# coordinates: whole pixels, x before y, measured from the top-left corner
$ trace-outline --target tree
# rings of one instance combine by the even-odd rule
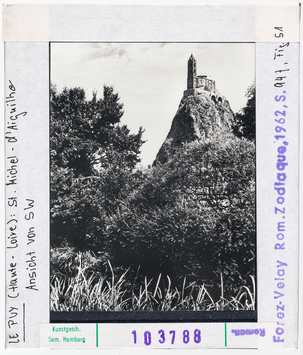
[[[235,115],[235,123],[233,127],[234,134],[239,137],[243,137],[253,141],[255,140],[255,119],[256,115],[255,110],[255,84],[252,84],[247,90],[246,95],[247,99],[247,103],[245,107],[240,110],[240,112]]]
[[[198,141],[188,144],[182,152],[182,156],[174,156],[170,164],[178,170],[186,171],[185,174],[174,174],[181,176],[177,182],[183,194],[189,205],[200,207],[200,212],[207,216],[209,223],[200,242],[202,246],[206,243],[211,243],[211,247],[208,251],[212,256],[211,264],[214,273],[218,276],[222,274],[226,283],[226,289],[232,290],[236,285],[240,285],[246,282],[250,274],[254,275],[255,269],[255,145],[245,139],[239,139],[231,137],[223,139],[219,136],[211,139],[204,143]],[[178,169],[178,163],[184,165]]]
[[[136,269],[139,265],[142,275],[157,279],[159,273],[166,274],[177,284],[182,287],[183,278],[213,284],[215,279],[219,282],[222,274],[225,285],[225,291],[232,294],[238,286],[245,285],[251,275],[255,274],[255,153],[254,144],[245,139],[214,137],[205,142],[194,141],[183,145],[165,164],[159,164],[148,171],[141,183],[127,202],[121,206],[118,213],[112,216],[107,239],[108,248],[114,257],[113,263],[128,267],[132,264]]]
[[[91,100],[87,100],[83,89],[79,88],[65,89],[60,94],[52,85],[50,106],[51,116],[50,130],[51,168],[51,240],[53,245],[69,244],[83,250],[101,248],[103,241],[108,215],[114,212],[118,205],[118,200],[123,198],[132,187],[132,176],[135,167],[139,160],[140,148],[143,143],[142,137],[143,133],[142,127],[137,134],[131,134],[126,125],[120,126],[119,122],[123,114],[123,105],[119,103],[119,96],[114,92],[112,87],[104,87],[102,99],[97,99],[95,92]]]

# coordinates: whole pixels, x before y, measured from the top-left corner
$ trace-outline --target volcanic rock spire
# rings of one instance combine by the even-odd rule
[[[215,135],[219,135],[223,138],[232,134],[232,126],[234,118],[234,114],[226,98],[222,96],[216,88],[215,80],[208,79],[206,75],[196,75],[196,60],[192,54],[188,61],[187,91],[185,90],[177,111],[168,134],[157,155],[153,165],[160,163],[165,163],[174,150],[179,147],[184,143],[196,140],[204,141]]]

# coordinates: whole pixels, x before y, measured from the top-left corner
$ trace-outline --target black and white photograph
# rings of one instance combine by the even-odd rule
[[[292,0],[287,4],[191,4],[21,4],[5,4],[3,8],[4,73],[4,155],[4,225],[5,319],[2,332],[6,349],[19,351],[34,348],[73,351],[99,349],[105,353],[139,353],[143,350],[181,353],[201,350],[222,353],[230,350],[268,352],[300,351],[300,325],[302,247],[299,243],[300,111],[300,6]]]
[[[255,43],[50,43],[50,226],[50,306],[52,312],[156,311],[256,311],[256,263],[255,68]]]

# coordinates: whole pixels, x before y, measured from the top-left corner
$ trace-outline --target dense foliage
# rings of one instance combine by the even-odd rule
[[[184,145],[166,164],[157,166],[150,170],[141,185],[128,199],[127,203],[122,204],[119,212],[112,216],[108,234],[108,248],[114,257],[113,262],[127,267],[130,263],[140,265],[142,274],[151,277],[160,273],[168,274],[179,286],[185,276],[194,281],[208,282],[210,285],[219,284],[221,275],[224,279],[226,290],[232,291],[235,285],[239,286],[246,283],[250,275],[254,275],[255,249],[255,155],[254,144],[246,140],[232,137],[223,141],[219,138],[210,139],[208,143],[195,142]]]
[[[244,137],[252,141],[255,141],[255,119],[256,115],[255,110],[255,84],[252,84],[247,90],[246,94],[247,100],[246,106],[235,115],[235,123],[233,127],[234,134],[239,137]]]
[[[255,273],[255,148],[252,131],[236,118],[238,133],[227,137],[214,136],[202,142],[198,140],[186,144],[172,152],[167,162],[150,168],[135,168],[139,160],[140,147],[143,143],[141,127],[137,134],[131,134],[127,127],[119,124],[124,109],[112,87],[104,87],[103,98],[98,100],[94,92],[92,100],[87,100],[83,88],[65,89],[59,94],[53,86],[51,92],[51,242],[54,247],[67,246],[73,248],[73,252],[94,252],[102,263],[109,259],[115,273],[128,276],[127,285],[133,284],[131,292],[140,292],[140,286],[147,278],[152,287],[166,287],[163,282],[168,277],[178,289],[182,289],[184,280],[206,286],[214,299],[219,299],[221,294],[231,297],[249,284]],[[251,95],[248,107],[254,103]],[[249,109],[242,114],[248,117]]]
[[[50,144],[51,154],[51,231],[52,245],[57,246],[68,244],[83,250],[93,249],[102,247],[108,216],[115,212],[119,204],[119,200],[124,198],[134,186],[136,179],[132,177],[136,165],[139,161],[140,148],[143,143],[142,137],[143,131],[140,127],[138,134],[131,134],[127,127],[118,125],[123,113],[123,105],[119,103],[119,98],[112,88],[104,86],[103,99],[97,99],[95,92],[91,100],[86,100],[85,93],[81,88],[65,89],[59,94],[53,86],[51,90],[51,121],[50,132],[51,140]]]

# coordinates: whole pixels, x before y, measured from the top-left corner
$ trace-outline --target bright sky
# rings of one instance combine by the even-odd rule
[[[98,97],[102,97],[103,85],[113,86],[120,97],[120,102],[124,104],[124,115],[121,122],[129,127],[132,133],[136,133],[141,125],[145,130],[143,138],[148,141],[142,146],[141,152],[142,164],[146,166],[152,163],[170,128],[172,120],[177,110],[184,91],[187,85],[187,62],[191,53],[195,56],[197,63],[197,75],[203,74],[216,81],[216,87],[222,95],[227,98],[235,113],[246,104],[245,92],[255,79],[255,45],[250,43],[123,43],[55,43],[51,45],[51,82],[56,84],[59,92],[65,87],[69,88],[77,86],[85,89],[87,98],[91,98],[93,89],[98,92]]]

